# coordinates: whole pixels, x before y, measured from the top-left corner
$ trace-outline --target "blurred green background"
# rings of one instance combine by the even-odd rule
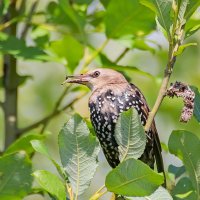
[[[51,113],[59,97],[67,86],[60,86],[66,75],[71,73],[67,65],[61,60],[55,60],[46,62],[40,61],[18,59],[17,64],[18,74],[24,76],[30,76],[19,88],[19,102],[18,107],[19,127],[24,127],[35,122]],[[161,82],[167,60],[167,42],[162,33],[158,30],[154,30],[145,37],[149,46],[150,50],[143,50],[140,48],[130,48],[123,58],[119,61],[118,65],[123,66],[131,66],[136,67],[145,73],[135,70],[130,70],[125,67],[122,70],[132,83],[136,84],[141,90],[145,96],[151,108],[155,102]],[[53,3],[50,7],[50,0],[39,0],[37,7],[37,13],[32,20],[35,27],[29,30],[27,34],[26,39],[28,45],[32,45],[36,42],[32,39],[38,35],[46,36],[49,41],[57,40],[68,33],[64,20],[53,8]],[[186,124],[179,122],[181,111],[183,104],[182,99],[173,99],[165,98],[155,119],[160,138],[163,143],[167,144],[169,136],[172,130],[181,129],[185,129],[194,133],[200,137],[200,131],[198,122],[193,118]],[[200,33],[198,30],[194,35],[187,40],[187,42],[195,42],[199,45],[187,48],[182,55],[178,57],[170,82],[181,81],[200,88]],[[89,93],[73,105],[73,108],[63,111],[60,115],[53,118],[48,125],[45,131],[48,135],[46,142],[50,152],[55,159],[60,162],[58,151],[57,137],[60,129],[73,113],[78,113],[85,118],[89,118],[88,99],[91,91],[87,90]],[[94,49],[98,49],[105,40],[104,25],[100,23],[96,22],[98,25],[95,32],[89,25],[85,27],[87,33],[85,38],[90,46],[84,49],[85,57],[94,52]],[[86,200],[101,186],[104,184],[105,176],[110,169],[101,151],[99,158],[99,165],[95,176],[90,187],[81,199]],[[110,39],[108,43],[102,52],[111,61],[115,61],[131,41],[127,38],[122,39]],[[56,170],[49,160],[37,153],[33,156],[34,170],[39,169],[45,169],[56,173]],[[48,26],[42,13],[51,12],[51,9],[55,11],[54,16],[60,17],[60,24],[57,26]],[[3,150],[4,146],[4,130],[3,113],[0,109],[0,149]],[[180,161],[173,156],[163,151],[165,165],[166,169],[170,163],[175,163],[180,166]],[[94,13],[98,10],[103,10],[102,6],[99,1],[95,0],[90,5],[86,12],[89,13]],[[102,67],[102,60],[97,56],[83,71],[93,68]],[[67,94],[62,104],[64,105],[71,100],[74,94]],[[44,199],[39,195],[32,195],[25,198],[26,200],[37,199]],[[80,73],[84,59],[79,64],[74,73]],[[29,0],[25,8],[25,12],[28,12],[33,1]],[[76,10],[86,10],[86,5],[78,4]],[[64,43],[60,45],[59,51],[65,52],[66,45]],[[0,57],[1,76],[3,73],[3,64],[2,57]],[[18,35],[23,27],[23,23],[19,23],[18,30]],[[3,90],[1,87],[0,96],[3,102],[4,97]],[[76,94],[85,90],[83,85],[76,92]],[[198,10],[193,18],[198,18],[200,15]],[[30,131],[33,133],[38,133],[40,128]],[[44,25],[44,27],[38,26],[36,24]],[[75,36],[76,30],[71,34]],[[45,199],[50,198],[46,196]],[[102,200],[107,198],[105,196]]]

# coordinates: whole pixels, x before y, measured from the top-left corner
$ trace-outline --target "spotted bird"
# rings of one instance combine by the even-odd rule
[[[120,163],[119,156],[118,145],[116,141],[114,132],[116,123],[119,116],[123,111],[126,111],[133,107],[137,110],[138,114],[140,117],[142,125],[145,126],[148,116],[150,111],[144,96],[138,88],[133,84],[128,82],[122,74],[114,70],[110,69],[102,68],[92,70],[84,74],[77,75],[73,76],[68,76],[65,82],[82,84],[87,86],[91,89],[92,93],[89,100],[90,117],[93,126],[102,148],[105,156],[110,166],[114,168]],[[155,122],[153,122],[150,129],[147,133],[147,138],[146,147],[143,154],[139,159],[150,166],[153,170],[155,161],[156,160],[158,172],[164,172],[163,166],[163,162],[161,154],[161,148],[159,139],[155,124]]]

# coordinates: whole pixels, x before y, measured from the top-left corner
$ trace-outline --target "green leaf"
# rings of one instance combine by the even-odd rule
[[[140,120],[140,118],[137,112],[134,108],[132,108],[127,111],[123,112],[118,119],[115,129],[115,137],[116,141],[119,146],[120,160],[122,161],[126,159],[133,158],[138,159],[143,154],[146,144],[146,135]]]
[[[100,59],[102,64],[102,67],[106,68],[110,68],[116,70],[121,71],[122,74],[124,71],[133,72],[146,76],[146,77],[154,79],[154,76],[147,72],[143,71],[136,67],[132,66],[126,66],[118,65],[108,59],[105,55],[101,54],[99,54]]]
[[[142,161],[133,159],[128,159],[121,163],[107,175],[105,184],[108,190],[115,193],[128,196],[146,196],[152,194],[163,182],[164,181],[163,176],[157,173],[152,170],[145,164]]]
[[[83,16],[82,18],[82,16],[78,14],[79,13],[75,11],[72,6],[70,6],[69,0],[58,0],[59,4],[59,6],[64,12],[67,19],[65,19],[69,21],[75,26],[76,26],[78,33],[79,31],[82,35],[84,33],[83,28],[84,30],[85,20]]]
[[[6,154],[8,154],[22,150],[26,151],[27,154],[30,155],[34,152],[34,150],[31,145],[30,142],[30,141],[35,139],[40,140],[42,140],[46,138],[46,136],[45,135],[33,134],[28,134],[23,136],[18,139],[8,147],[5,153]]]
[[[166,189],[162,187],[159,187],[154,193],[149,196],[143,197],[137,197],[133,199],[135,200],[173,200],[173,199],[172,197]]]
[[[185,14],[185,19],[188,20],[200,5],[200,0],[189,0],[189,1]]]
[[[138,0],[122,0],[124,1],[118,0],[111,0],[111,1],[108,6],[106,15],[105,17],[106,33],[109,38],[118,38],[124,35],[134,34],[135,35],[144,35],[154,30],[155,26],[154,14],[144,6],[140,4]]]
[[[61,130],[59,134],[58,140],[59,144],[59,150],[62,163],[69,177],[69,180],[71,184],[73,192],[77,195],[75,196],[82,194],[88,187],[93,177],[96,170],[97,164],[97,157],[99,150],[99,146],[97,141],[95,137],[90,134],[89,130],[86,124],[83,120],[79,115],[75,114],[64,126]]]
[[[72,72],[78,64],[80,60],[83,56],[84,52],[84,48],[76,39],[69,35],[68,35],[66,36],[65,36],[60,40],[55,41],[51,43],[48,49],[49,50],[53,53],[56,58],[62,61],[63,60],[64,60],[64,64],[68,63],[68,66]]]
[[[30,47],[26,46],[25,40],[19,39],[11,35],[7,35],[4,33],[0,32],[0,52],[7,54],[7,53],[12,55],[16,57],[16,58],[20,58],[24,59],[33,60],[45,61],[49,59],[45,52],[41,49],[37,47]],[[13,45],[14,44],[16,45]]]
[[[111,0],[100,0],[100,1],[106,9],[106,7],[107,7]]]
[[[175,178],[179,178],[184,172],[185,174],[185,166],[177,167],[171,164],[170,164],[168,168],[168,172],[174,174],[175,176]]]
[[[42,48],[46,48],[45,47],[49,42],[50,38],[50,34],[49,31],[42,26],[37,26],[37,27],[33,29],[31,33],[30,32],[31,37],[37,45],[38,46]]]
[[[43,170],[38,170],[33,173],[33,175],[36,179],[42,188],[54,197],[59,200],[65,200],[66,198],[66,194],[65,190],[64,183],[62,183],[60,179],[55,175],[47,171]]]
[[[172,0],[140,0],[140,2],[144,5],[148,7],[156,13],[158,20],[158,21],[163,28],[164,28],[167,33],[168,37],[170,36],[170,28],[172,24],[171,16],[170,14],[172,7]]]
[[[74,3],[81,4],[89,4],[93,1],[91,0],[74,0]]]
[[[176,56],[177,56],[183,53],[183,52],[187,47],[192,46],[197,46],[197,43],[186,43],[188,44],[184,44],[180,46],[179,45],[178,51],[173,54]]]
[[[150,51],[151,53],[155,53],[155,49],[151,47],[146,43],[144,39],[137,39],[133,40],[133,48],[140,49],[138,50]]]
[[[200,94],[198,88],[194,86],[191,86],[192,89],[195,93],[194,108],[194,114],[193,112],[194,116],[199,123],[200,121]]]
[[[200,141],[198,137],[192,133],[182,130],[176,130],[178,131],[173,131],[169,139],[169,144],[168,144],[170,152],[171,153],[177,156],[182,160],[184,164],[194,187],[197,194],[198,200],[200,197],[200,178],[199,180],[200,174],[200,157],[198,153],[196,152],[200,152]]]
[[[50,158],[50,155],[47,148],[43,142],[39,140],[34,140],[30,141],[30,142],[35,151],[40,153],[46,156],[46,157]]]
[[[73,8],[69,4],[69,0],[60,0],[60,3],[52,2],[52,1],[48,4],[47,9],[47,19],[49,24],[53,25],[53,29],[54,27],[55,31],[60,30],[60,32],[63,32],[63,30],[69,34],[72,34],[78,36],[77,38],[80,39],[80,36],[83,36],[84,32],[85,18],[87,17],[83,16],[85,15],[81,16],[77,13],[79,12],[75,12]]]
[[[173,189],[172,191],[173,199],[175,200],[179,200],[183,199],[188,200],[193,200],[197,199],[197,196],[194,191],[194,188],[193,188],[191,180],[187,177],[182,177],[184,178],[181,178]]]
[[[2,0],[0,3],[0,16],[2,16],[6,14],[8,9],[11,2],[10,0]]]
[[[195,33],[200,29],[200,20],[191,19],[186,23],[185,30],[185,38],[189,37]]]
[[[166,152],[168,152],[168,146],[163,142],[161,142],[161,149],[165,151]]]
[[[61,177],[63,177],[66,181],[67,179],[67,175],[64,171],[64,170],[50,155],[47,148],[43,142],[44,141],[36,140],[32,140],[31,143],[32,146],[35,151],[40,153],[48,158],[53,164],[56,168]]]
[[[26,196],[31,190],[32,183],[33,179],[31,175],[32,171],[32,166],[30,161],[26,155],[22,150],[21,152],[12,154],[6,155],[0,158],[0,199],[5,200],[19,200]]]
[[[186,11],[187,7],[189,2],[189,0],[177,0],[177,3],[176,1],[178,8],[178,18],[182,24],[183,23],[184,23],[185,16],[184,18]]]

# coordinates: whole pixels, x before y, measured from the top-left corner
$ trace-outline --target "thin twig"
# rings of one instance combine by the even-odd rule
[[[86,93],[80,95],[74,99],[68,104],[64,106],[60,109],[56,110],[49,115],[40,120],[35,123],[24,128],[18,130],[17,133],[18,136],[33,129],[38,127],[39,125],[44,124],[48,121],[55,117],[65,110],[70,107],[76,102],[83,97]]]
[[[156,114],[162,102],[166,92],[169,81],[171,74],[171,72],[166,72],[161,85],[158,96],[155,103],[153,108],[151,112],[149,114],[148,119],[145,126],[145,131],[148,132],[150,128]]]
[[[26,35],[28,31],[30,24],[30,22],[36,9],[39,2],[40,1],[36,0],[32,5],[28,15],[25,23],[26,23],[24,26],[24,27],[21,33],[21,38],[25,38]]]
[[[55,104],[55,106],[52,112],[52,113],[56,112],[59,108],[61,103],[68,91],[69,91],[70,87],[66,87],[62,94],[61,95],[58,100]],[[49,121],[45,121],[47,122],[43,123],[43,126],[40,132],[41,135],[45,130],[49,123]]]
[[[11,20],[4,22],[6,23],[0,24],[0,31],[2,31],[9,27],[15,23],[23,19],[25,17],[23,16],[18,16],[20,17],[16,17],[12,19],[9,19]]]
[[[105,47],[108,43],[109,41],[108,37],[97,50],[90,56],[89,57],[85,62],[83,65],[82,69],[83,67],[83,69],[89,65],[96,57]]]
[[[125,48],[123,52],[119,55],[115,61],[116,64],[121,60],[130,49],[129,48]]]
[[[99,192],[94,194],[92,197],[91,196],[89,200],[97,200],[101,197],[108,192],[107,189],[104,191],[99,193]],[[102,187],[102,189],[103,189],[103,188]]]

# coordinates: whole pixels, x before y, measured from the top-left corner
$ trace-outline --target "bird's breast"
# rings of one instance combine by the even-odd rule
[[[118,145],[115,139],[115,134],[114,136],[116,122],[121,112],[128,110],[134,106],[141,118],[142,123],[145,124],[147,116],[142,112],[142,107],[144,104],[138,95],[132,90],[127,89],[120,93],[109,89],[109,90],[102,92],[97,93],[93,96],[89,102],[90,114],[91,121],[104,152],[105,155],[110,165],[114,168],[119,162],[119,158]]]
[[[117,121],[119,114],[130,109],[132,107],[134,107],[138,112],[140,116],[142,124],[145,125],[147,117],[147,113],[143,112],[144,103],[140,97],[135,93],[131,90],[127,89],[125,91],[117,94],[113,91],[112,90],[108,90],[105,92],[99,93],[94,100],[95,101],[90,101],[89,104],[90,111],[92,123],[94,124],[96,130],[102,130],[100,124],[107,124],[107,123],[112,125],[111,129]]]

